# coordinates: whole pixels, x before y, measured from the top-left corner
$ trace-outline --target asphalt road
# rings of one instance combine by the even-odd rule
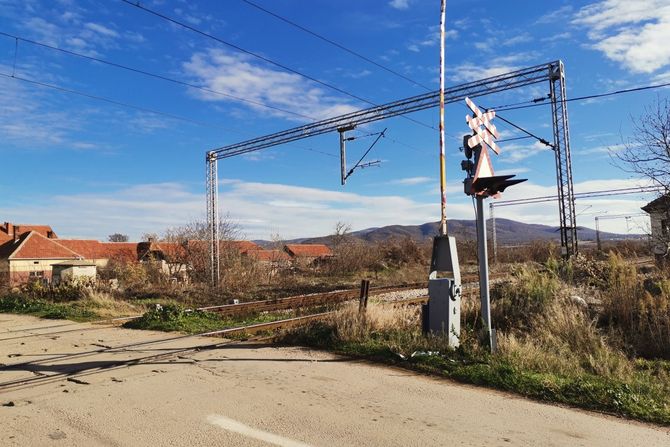
[[[0,446],[290,446],[557,446],[670,446],[670,430],[592,413],[538,403],[496,392],[418,375],[406,371],[346,360],[326,353],[294,348],[275,348],[257,344],[229,343],[212,350],[183,351],[192,347],[224,341],[210,338],[175,338],[175,334],[135,331],[0,314],[0,383]]]

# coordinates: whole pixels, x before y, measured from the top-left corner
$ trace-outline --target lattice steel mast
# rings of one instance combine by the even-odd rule
[[[550,89],[553,125],[555,158],[559,208],[560,229],[561,237],[561,246],[565,256],[569,257],[577,253],[577,246],[578,242],[575,209],[571,161],[568,117],[564,67],[562,61],[558,61],[556,66],[550,67]]]
[[[219,233],[220,225],[218,209],[218,170],[216,155],[212,152],[207,152],[206,156],[207,194],[207,237],[209,246],[210,258],[210,268],[211,282],[213,286],[217,286],[220,278],[220,258],[219,253],[220,247],[219,245],[220,237]]]
[[[473,98],[548,81],[550,85],[556,170],[559,201],[559,213],[562,247],[565,256],[570,257],[577,253],[577,241],[572,173],[570,153],[568,118],[565,87],[565,76],[563,63],[559,60],[443,89],[445,104],[452,103],[463,100],[467,97]],[[218,280],[218,237],[218,204],[216,168],[217,160],[233,157],[306,138],[336,131],[340,128],[357,127],[363,124],[382,120],[439,106],[440,90],[365,109],[222,147],[207,152],[207,207],[213,282]]]

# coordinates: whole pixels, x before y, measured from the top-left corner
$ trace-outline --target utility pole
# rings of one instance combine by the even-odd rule
[[[496,220],[494,210],[494,204],[492,201],[489,206],[490,208],[490,213],[492,232],[492,242],[493,260],[494,264],[497,264],[497,239],[496,224]]]
[[[445,140],[444,117],[445,100],[444,96],[445,60],[445,32],[446,10],[446,0],[441,0],[440,19],[440,51],[439,82],[440,86],[439,91],[439,147],[440,152],[439,156],[440,170],[441,211],[440,228],[440,236],[448,236],[447,226],[446,209],[446,175],[445,152]]]

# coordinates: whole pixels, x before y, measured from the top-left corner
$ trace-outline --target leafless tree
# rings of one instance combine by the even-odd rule
[[[624,148],[620,151],[610,150],[610,154],[618,166],[627,172],[640,175],[649,180],[656,186],[662,187],[666,193],[670,191],[670,102],[666,99],[658,99],[655,103],[645,108],[644,112],[639,118],[632,118],[633,129],[632,135],[623,142]]]
[[[332,236],[333,245],[336,247],[347,241],[349,238],[349,234],[351,230],[351,225],[341,221],[338,221],[335,225],[334,232]]]
[[[619,152],[610,150],[610,154],[617,165],[625,171],[639,175],[647,179],[655,186],[662,188],[662,200],[655,201],[653,208],[648,211],[651,215],[652,240],[652,249],[659,262],[667,262],[670,245],[670,202],[667,198],[670,191],[670,101],[658,98],[654,103],[645,108],[644,112],[640,117],[632,119],[633,127],[632,136],[625,140],[623,150]]]
[[[161,239],[165,246],[166,256],[173,269],[179,270],[185,268],[189,270],[192,280],[199,282],[205,282],[209,279],[208,274],[210,259],[208,237],[209,233],[207,223],[202,221],[193,221],[181,226],[168,228]],[[240,231],[238,225],[229,219],[225,218],[220,221],[219,234],[222,242],[239,239]],[[222,253],[222,257],[226,257],[226,253]]]

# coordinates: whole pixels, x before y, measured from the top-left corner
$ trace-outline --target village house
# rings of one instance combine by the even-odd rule
[[[290,256],[294,264],[301,267],[313,266],[318,263],[333,256],[333,254],[329,247],[323,244],[286,244],[284,247],[284,251]]]
[[[670,249],[670,196],[666,194],[650,202],[641,209],[649,214],[651,225],[651,240],[652,250],[658,262],[664,262]]]
[[[123,263],[154,263],[168,277],[181,281],[187,280],[189,268],[195,263],[207,265],[209,261],[208,242],[192,240],[181,242],[171,242],[150,240],[142,242],[105,242],[83,239],[60,239],[49,225],[16,225],[6,221],[0,228],[0,284],[18,285],[32,281],[40,281],[56,284],[67,281],[96,279],[97,269],[107,267],[112,262]],[[220,241],[221,252],[250,259],[274,273],[293,264],[304,267],[313,266],[323,260],[333,256],[331,250],[324,244],[286,244],[283,250],[266,250],[252,241]]]

